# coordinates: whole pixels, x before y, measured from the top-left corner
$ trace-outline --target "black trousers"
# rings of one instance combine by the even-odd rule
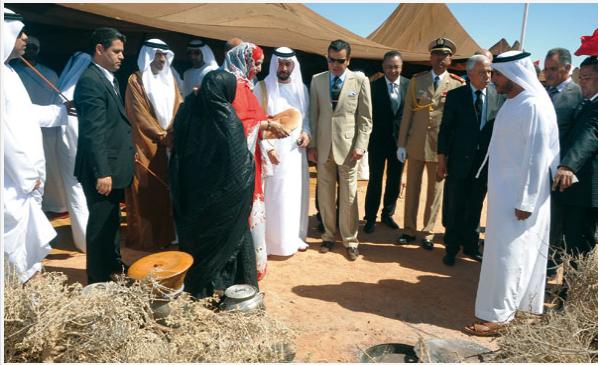
[[[124,197],[124,189],[113,189],[108,196],[100,195],[97,191],[94,183],[92,187],[87,184],[82,184],[87,201],[89,216],[86,234],[87,254],[86,267],[88,279],[88,284],[109,281],[112,273],[121,273],[123,269],[120,251],[120,237],[119,233],[120,225],[120,202]]]
[[[464,253],[474,253],[478,251],[479,232],[478,230],[483,203],[487,190],[487,165],[482,171],[478,179],[475,178],[478,168],[473,168],[469,175],[464,178],[459,178],[449,173],[444,186],[443,213],[443,222],[445,226],[445,235],[444,239],[445,243],[446,253],[450,255],[456,255],[462,245]]]
[[[549,254],[547,262],[547,276],[552,276],[556,274],[556,270],[560,262],[559,251],[564,248],[564,243],[563,239],[564,231],[563,223],[564,219],[563,214],[563,205],[561,201],[561,197],[553,192],[551,195],[551,212],[550,223],[549,246]]]
[[[369,221],[375,221],[379,209],[382,191],[382,186],[385,164],[387,165],[386,176],[386,182],[384,191],[382,215],[391,217],[395,214],[396,204],[400,191],[401,181],[404,164],[397,159],[395,150],[391,148],[383,151],[371,150],[368,153],[368,159],[370,171],[365,201],[365,219]]]
[[[598,208],[592,207],[586,207],[563,204],[563,224],[566,249],[568,253],[573,255],[586,254],[592,250],[596,244],[595,234],[598,216]]]

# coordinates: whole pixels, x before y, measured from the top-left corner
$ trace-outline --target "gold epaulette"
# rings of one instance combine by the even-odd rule
[[[449,73],[450,77],[462,83],[465,83],[466,82],[465,79],[464,79],[457,75],[452,73]]]

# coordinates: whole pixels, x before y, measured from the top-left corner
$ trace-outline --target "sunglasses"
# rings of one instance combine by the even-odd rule
[[[327,59],[328,63],[332,63],[343,64],[348,60],[346,59],[339,59],[333,58],[328,56]]]

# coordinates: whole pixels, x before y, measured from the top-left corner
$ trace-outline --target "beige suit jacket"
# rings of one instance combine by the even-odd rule
[[[426,71],[413,76],[410,82],[405,101],[398,142],[398,146],[406,148],[408,159],[431,162],[437,162],[437,143],[447,92],[464,84],[464,80],[454,74],[446,74],[435,92],[431,71]]]
[[[309,147],[317,148],[318,163],[325,163],[332,149],[334,160],[337,165],[356,163],[350,159],[352,149],[359,148],[366,152],[372,127],[372,115],[371,96],[369,80],[363,73],[347,70],[345,78],[336,108],[332,109],[330,90],[329,71],[314,75],[311,82],[310,95],[310,117],[312,136]]]

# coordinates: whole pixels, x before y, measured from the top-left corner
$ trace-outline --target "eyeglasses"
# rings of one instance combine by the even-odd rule
[[[328,63],[335,63],[343,65],[346,61],[346,59],[339,59],[333,58],[328,56],[327,59]]]
[[[189,54],[199,54],[202,52],[199,50],[188,50],[187,53],[187,54],[191,55]]]

